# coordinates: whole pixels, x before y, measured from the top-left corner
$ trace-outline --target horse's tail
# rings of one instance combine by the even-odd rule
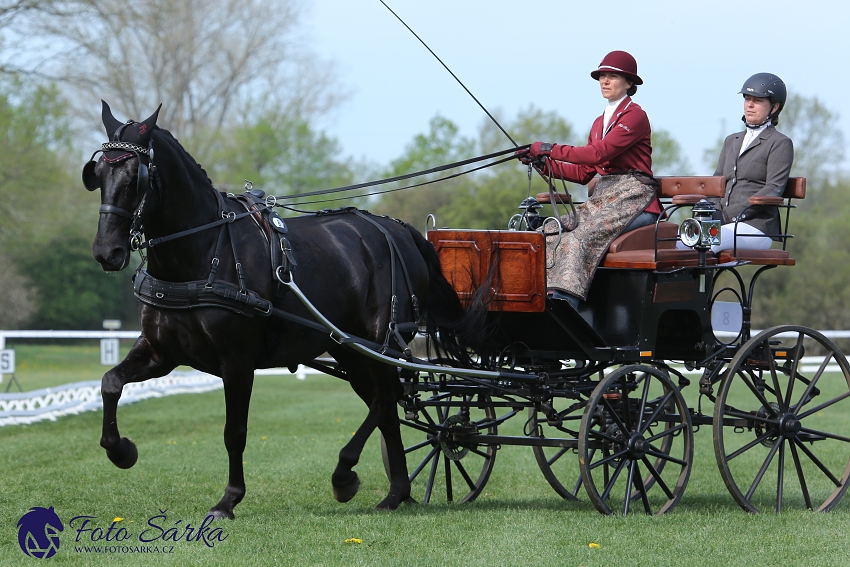
[[[428,268],[429,282],[426,310],[426,332],[431,342],[436,348],[438,357],[443,352],[453,359],[472,366],[471,351],[483,356],[486,350],[486,322],[487,306],[485,301],[481,301],[478,292],[469,305],[465,308],[456,292],[443,274],[439,256],[431,243],[416,228],[405,224]]]

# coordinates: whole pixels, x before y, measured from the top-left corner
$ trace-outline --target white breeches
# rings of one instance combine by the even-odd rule
[[[735,246],[739,249],[762,250],[767,250],[771,248],[773,240],[767,236],[761,231],[744,222],[739,222],[737,226],[733,223],[725,224],[721,226],[721,245],[712,246],[711,251],[716,253],[723,250],[731,250]],[[737,229],[737,246],[735,234]]]

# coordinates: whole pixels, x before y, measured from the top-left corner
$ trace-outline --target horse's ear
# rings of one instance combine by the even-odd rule
[[[105,128],[108,139],[111,139],[114,133],[123,123],[119,121],[114,117],[108,104],[102,100],[102,121]]]
[[[160,104],[154,113],[148,118],[141,123],[147,126],[146,131],[152,131],[156,123],[162,104]]]

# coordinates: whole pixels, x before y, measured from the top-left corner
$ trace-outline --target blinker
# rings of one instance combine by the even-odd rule
[[[96,161],[90,160],[84,167],[82,173],[82,180],[86,189],[91,192],[99,188],[100,184],[98,179],[94,172]]]
[[[85,164],[82,173],[82,180],[85,187],[89,192],[94,191],[100,188],[100,183],[94,171],[97,163],[93,155],[91,160]],[[143,193],[147,190],[150,184],[150,178],[149,167],[143,163],[141,156],[138,152],[134,151],[133,152],[139,161],[139,166],[137,172],[137,191]],[[132,157],[132,154],[125,154],[122,158]],[[153,151],[152,146],[148,151],[152,157]],[[114,161],[123,161],[123,159],[118,160],[111,160]]]
[[[144,193],[149,186],[149,169],[146,165],[142,163],[141,158],[139,158],[139,162],[137,185],[137,191],[140,193]]]

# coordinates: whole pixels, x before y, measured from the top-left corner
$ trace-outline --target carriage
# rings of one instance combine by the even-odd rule
[[[634,509],[655,515],[671,510],[683,495],[693,463],[695,430],[711,429],[719,471],[735,502],[750,512],[789,507],[829,510],[841,499],[850,476],[850,435],[847,399],[850,395],[850,366],[837,346],[816,330],[791,325],[775,327],[751,336],[753,297],[759,277],[767,270],[796,264],[786,249],[793,200],[805,198],[805,178],[790,178],[782,197],[754,197],[752,204],[782,208],[782,247],[760,252],[735,248],[715,254],[708,252],[719,223],[705,213],[706,198],[723,196],[724,177],[661,177],[658,193],[668,213],[694,210],[682,225],[666,220],[623,234],[612,243],[595,276],[587,300],[576,307],[547,293],[545,282],[545,247],[541,231],[483,231],[431,229],[426,236],[440,254],[443,272],[461,297],[470,302],[481,281],[489,284],[487,324],[496,347],[487,365],[511,374],[485,378],[433,371],[403,374],[404,396],[400,403],[414,491],[424,503],[438,497],[459,501],[475,500],[488,481],[499,448],[509,445],[530,446],[547,481],[561,497],[573,500],[585,495],[602,514],[628,513]],[[522,202],[523,216],[511,225],[524,224],[554,195],[544,193]],[[697,403],[689,405],[684,396],[692,381]],[[692,248],[676,249],[680,233]]]
[[[426,239],[409,224],[347,208],[283,220],[274,210],[279,201],[253,189],[236,196],[217,191],[202,168],[169,132],[156,126],[159,109],[143,122],[119,122],[104,101],[102,118],[108,139],[82,169],[86,189],[100,192],[100,218],[92,252],[105,271],[126,269],[135,250],[144,256],[133,278],[142,333],[123,361],[104,374],[101,389],[104,405],[101,445],[117,468],[131,468],[139,458],[136,444],[118,432],[117,408],[124,385],[164,375],[182,364],[222,377],[227,411],[224,435],[229,464],[228,485],[210,514],[228,519],[245,494],[243,458],[254,369],[307,364],[347,380],[369,409],[367,417],[343,449],[331,479],[337,501],[350,501],[360,488],[355,466],[370,434],[380,428],[390,491],[377,508],[394,509],[407,499],[473,501],[486,485],[500,446],[530,446],[548,483],[564,498],[577,499],[581,488],[601,513],[666,513],[681,500],[693,463],[695,429],[711,428],[719,472],[736,502],[749,511],[798,507],[828,511],[841,500],[850,476],[850,367],[841,351],[820,332],[798,326],[779,326],[751,336],[751,316],[756,282],[765,271],[795,263],[786,250],[792,202],[805,196],[805,179],[791,178],[782,197],[753,197],[752,205],[782,208],[781,250],[708,252],[717,227],[705,198],[723,196],[723,177],[662,178],[658,191],[670,214],[684,209],[682,226],[667,220],[623,234],[611,244],[595,276],[587,300],[575,306],[547,295],[543,234],[525,228],[538,225],[541,202],[563,199],[553,192],[523,201],[522,212],[505,231],[429,229]],[[482,313],[477,330],[488,331],[472,357],[457,339],[466,336],[460,323]],[[436,357],[415,355],[409,344],[417,331],[443,344]],[[703,412],[703,401],[713,402],[713,412]],[[676,248],[679,237],[690,249]]]

